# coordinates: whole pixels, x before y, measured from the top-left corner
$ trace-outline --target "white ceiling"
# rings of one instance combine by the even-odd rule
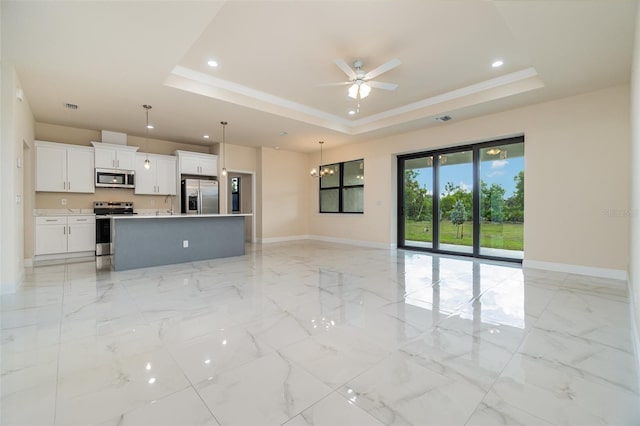
[[[459,1],[451,0],[357,1],[187,1],[31,2],[2,0],[2,60],[14,64],[37,121],[144,136],[145,113],[142,104],[152,104],[150,117],[155,127],[149,137],[203,144],[221,140],[221,120],[227,120],[227,142],[241,145],[278,147],[303,152],[317,149],[317,140],[326,140],[326,147],[443,124],[433,119],[446,113],[457,120],[628,82],[630,73],[636,1]],[[333,61],[362,59],[366,72],[396,57],[403,63],[375,79],[400,85],[395,91],[373,90],[370,96],[361,101],[358,115],[347,115],[357,103],[347,96],[347,86],[327,87],[321,84],[346,80],[346,76]],[[221,65],[214,69],[205,65],[208,59],[216,59]],[[495,70],[490,66],[495,59],[504,60],[504,66]],[[80,105],[74,112],[63,107],[66,102]],[[204,133],[212,135],[208,142],[202,138]]]

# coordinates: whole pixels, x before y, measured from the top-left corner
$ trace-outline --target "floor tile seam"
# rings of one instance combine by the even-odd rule
[[[527,331],[526,327],[518,345],[514,351],[511,351],[511,355],[497,375],[495,377],[492,382],[488,387],[484,395],[464,423],[466,425],[469,421],[475,412],[486,398],[490,392],[494,389],[495,385],[502,377],[506,369],[511,363],[516,355],[522,347],[531,330],[535,327],[543,313],[544,313],[554,297],[555,297],[557,290],[555,290],[553,295],[551,296],[542,310],[540,316],[538,316],[532,325]],[[537,418],[540,418],[536,415],[520,408],[521,407],[515,407]],[[547,421],[545,418],[541,420]]]
[[[556,425],[557,424],[555,420],[541,416],[537,412],[533,412],[526,408],[520,405],[516,405],[510,402],[508,402],[503,398],[500,395],[497,391],[493,391],[497,398],[509,405],[509,406],[527,414],[531,416],[542,420],[543,421],[552,425]],[[546,389],[538,386],[534,384],[528,384],[524,386],[531,386],[543,392],[550,392]],[[491,390],[493,390],[493,386],[492,384]],[[469,418],[467,421],[471,419]]]
[[[556,329],[550,329],[538,326],[534,324],[529,331],[538,330],[536,331],[558,335],[564,338],[571,338],[576,339],[582,341],[587,344],[601,346],[605,348],[620,352],[634,356],[633,348],[628,351],[622,348],[608,344],[608,343],[586,337],[573,333]]]
[[[506,404],[512,409],[516,410],[534,418],[540,420],[540,425],[544,424],[548,424],[549,426],[553,426],[558,424],[554,422],[546,419],[519,406],[510,403],[501,398],[498,394],[494,392],[498,399]],[[485,396],[467,419],[463,425],[467,426],[469,422],[477,410],[486,398]],[[498,410],[491,405],[485,404],[496,412]]]
[[[614,388],[619,392],[625,393],[631,396],[639,397],[640,395],[637,390],[630,389],[620,384],[613,382],[605,377],[592,373],[583,369],[562,361],[552,359],[542,356],[539,357],[519,352],[519,355],[533,362],[540,362],[546,367],[560,369],[574,379],[580,379],[594,384],[600,387],[606,386]]]
[[[276,352],[277,354],[304,371],[334,391],[336,391],[340,388],[364,374],[370,370],[383,362],[392,355],[394,351],[387,351],[383,357],[361,372],[354,375],[342,382],[338,383],[336,387],[334,387],[328,384],[320,377],[315,374],[304,366],[299,363],[290,357],[283,353],[278,350]]]
[[[57,424],[58,404],[58,393],[61,379],[60,374],[60,362],[62,347],[62,332],[64,316],[64,303],[66,294],[65,287],[67,283],[65,279],[62,285],[62,294],[60,308],[60,317],[58,329],[58,339],[57,343],[58,345],[56,365],[56,382],[54,398],[54,402],[53,425]],[[65,277],[67,277],[68,271],[68,266],[65,266]]]
[[[322,401],[328,398],[333,394],[335,393],[339,395],[336,390],[325,384],[324,382],[320,381],[323,384],[329,388],[331,390],[325,395],[324,395],[315,401],[304,407],[298,411],[298,412],[291,416],[279,425],[282,426],[286,424],[286,423],[290,421],[294,418],[299,415],[302,415],[303,412],[312,407],[318,404]],[[315,376],[311,376],[313,377],[317,379]]]
[[[174,364],[180,371],[180,372],[186,381],[189,385],[194,391],[207,410],[218,424],[218,425],[222,425],[222,424],[205,401],[200,393],[198,389],[190,379],[179,362],[175,358],[173,353],[167,345],[164,340],[159,338],[161,345],[163,349],[168,355]],[[177,391],[170,394],[171,395],[185,389],[182,389]],[[170,395],[165,395],[164,398]],[[152,326],[148,324],[150,327]]]

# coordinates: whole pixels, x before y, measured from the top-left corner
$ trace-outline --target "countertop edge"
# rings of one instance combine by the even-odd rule
[[[151,219],[192,218],[205,218],[228,217],[250,217],[254,214],[202,214],[198,215],[184,214],[178,214],[172,215],[168,214],[152,215],[144,215],[138,214],[136,215],[115,215],[111,216],[112,219],[117,220],[140,219]]]

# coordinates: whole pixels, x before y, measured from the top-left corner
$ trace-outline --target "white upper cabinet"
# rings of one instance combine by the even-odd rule
[[[186,151],[175,151],[178,158],[179,170],[179,174],[210,176],[218,176],[218,158],[216,155],[199,153]]]
[[[164,155],[137,153],[135,159],[135,177],[136,181],[134,194],[163,195],[176,195],[176,157]],[[144,163],[147,158],[147,155],[151,164],[149,169],[144,168]]]
[[[131,146],[110,144],[97,142],[92,142],[95,149],[95,168],[126,170],[134,170],[135,166],[135,153],[140,148]]]
[[[51,192],[66,192],[95,193],[94,178],[94,152],[93,148],[80,146],[39,141],[35,141],[36,157],[36,191]]]

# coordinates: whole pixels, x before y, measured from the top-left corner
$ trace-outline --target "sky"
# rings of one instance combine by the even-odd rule
[[[480,163],[480,170],[481,178],[489,186],[494,183],[500,184],[505,190],[505,199],[513,195],[515,188],[514,176],[524,169],[524,157],[517,157],[502,160],[484,161]],[[442,187],[439,192],[443,193],[444,185],[448,182],[452,182],[471,192],[473,180],[471,163],[466,164],[450,165],[445,165],[440,167],[440,180]],[[417,179],[421,187],[426,187],[431,194],[433,189],[432,178],[432,168],[424,168],[415,170],[418,174]]]

